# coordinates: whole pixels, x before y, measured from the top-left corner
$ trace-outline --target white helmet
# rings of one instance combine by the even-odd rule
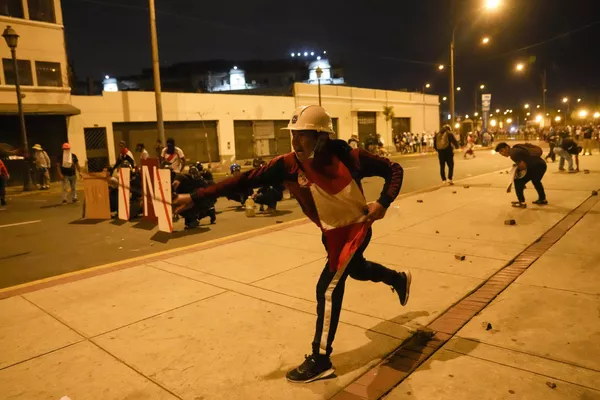
[[[281,128],[287,130],[299,130],[297,131],[313,130],[319,132],[334,133],[332,121],[330,116],[322,106],[310,105],[308,106],[303,106],[296,109],[286,128]]]

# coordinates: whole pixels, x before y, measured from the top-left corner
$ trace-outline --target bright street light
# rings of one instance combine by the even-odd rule
[[[581,110],[579,113],[579,117],[582,118],[586,118],[588,114],[588,111],[586,110]]]
[[[600,112],[595,112],[593,116],[595,119],[600,118]]]
[[[490,124],[493,128],[494,127],[497,125],[497,121],[494,119],[493,118],[490,122]]]
[[[482,90],[485,89],[485,85],[481,84],[483,85],[480,85],[480,89]]]
[[[430,88],[432,86],[428,83],[426,83],[425,87],[428,88]]]
[[[536,118],[536,122],[541,122],[543,118],[542,115],[537,115]]]
[[[578,103],[582,101],[581,100],[583,99],[579,98],[577,100]]]
[[[538,110],[540,107],[540,105],[537,105]]]
[[[439,70],[443,70],[445,68],[444,65],[439,65],[438,68]]]
[[[555,119],[556,122],[560,122],[562,118],[560,116],[556,116]]]
[[[560,109],[556,111],[559,113],[562,111]]]
[[[456,123],[455,126],[455,128],[458,128],[456,129],[460,128],[460,123]]]
[[[469,115],[468,114],[464,116],[466,117],[464,118],[469,119]]]
[[[530,105],[529,107],[529,104],[525,104],[524,107],[525,109],[529,109]]]
[[[516,64],[516,70],[519,71],[523,71],[524,69],[524,65],[523,63],[520,63]]]
[[[461,91],[461,87],[457,87],[456,89],[457,91]]]
[[[474,114],[475,117],[478,117],[479,114],[476,112]]]
[[[495,10],[499,8],[501,3],[501,1],[499,0],[486,0],[485,3],[485,8],[489,10]]]
[[[529,116],[530,116],[530,112],[527,112],[526,115]]]
[[[566,97],[565,96],[562,100],[563,103],[567,103],[569,99]]]
[[[443,97],[442,101],[443,99],[443,101],[447,101],[447,97]]]
[[[482,39],[482,44],[488,44],[490,42],[490,38],[489,37],[485,37],[483,38]]]
[[[501,110],[500,109],[496,109],[496,113],[500,113]]]
[[[510,118],[509,118],[505,121],[509,124],[512,123],[512,119]]]

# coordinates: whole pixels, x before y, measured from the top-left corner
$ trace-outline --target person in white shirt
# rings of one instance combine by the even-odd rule
[[[140,155],[140,160],[145,160],[149,158],[149,154],[147,150],[145,149],[145,145],[142,143],[138,143],[136,146],[136,152],[142,153]]]
[[[167,147],[164,148],[161,153],[161,158],[165,167],[171,169],[173,173],[178,174],[182,172],[185,166],[185,157],[183,151],[179,148],[175,146],[175,142],[173,138],[169,138],[167,141]]]

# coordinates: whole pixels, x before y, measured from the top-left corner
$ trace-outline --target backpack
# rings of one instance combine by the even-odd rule
[[[447,149],[450,145],[450,142],[448,136],[449,132],[444,132],[438,134],[435,139],[436,143],[436,149],[439,150],[443,150]]]
[[[531,157],[542,157],[543,153],[543,150],[538,146],[534,145],[530,143],[527,143],[523,144],[518,144],[513,147],[519,147],[526,150]]]

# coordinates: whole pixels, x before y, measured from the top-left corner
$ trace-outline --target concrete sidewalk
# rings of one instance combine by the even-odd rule
[[[515,210],[508,205],[515,196],[505,194],[508,175],[496,173],[466,180],[469,189],[459,185],[401,198],[390,208],[387,218],[375,224],[372,242],[366,257],[398,270],[410,268],[414,278],[409,306],[400,307],[396,295],[383,285],[349,280],[332,358],[338,378],[302,385],[290,385],[285,379],[285,371],[298,365],[310,350],[315,320],[315,284],[326,260],[317,227],[306,222],[293,223],[276,229],[166,253],[20,287],[18,291],[0,290],[0,314],[0,386],[6,399],[133,399],[304,399],[377,398],[385,393],[352,383],[414,334],[489,278],[590,196],[600,185],[600,158],[584,158],[582,168],[593,170],[591,174],[564,174],[556,172],[557,164],[550,164],[545,180],[550,206]],[[486,380],[511,378],[502,363],[544,360],[543,368],[556,368],[555,358],[583,373],[576,388],[592,398],[600,393],[599,342],[597,272],[590,268],[599,252],[584,239],[598,233],[597,207],[573,229],[571,242],[550,253],[461,331],[457,340],[438,352],[390,395],[424,398],[487,398],[478,391],[471,397],[462,396],[464,387],[485,387]],[[455,390],[446,389],[450,367],[456,369]],[[558,328],[578,324],[588,337]],[[481,320],[491,321],[497,328],[481,332]],[[509,390],[524,394],[528,388],[521,381]],[[526,192],[528,201],[536,199],[531,184]],[[509,217],[517,220],[517,226],[503,225]],[[567,264],[563,258],[565,253],[576,253]],[[466,254],[466,261],[455,260],[455,254]],[[576,265],[577,274],[568,274]],[[521,351],[511,353],[505,347]]]

